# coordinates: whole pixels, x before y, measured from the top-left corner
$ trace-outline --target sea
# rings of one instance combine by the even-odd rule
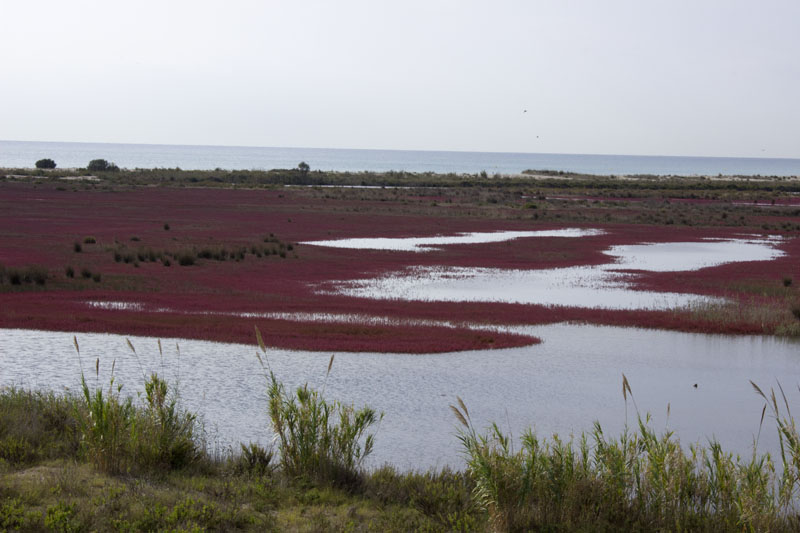
[[[0,141],[0,168],[32,168],[38,159],[52,158],[60,168],[83,168],[93,159],[104,159],[123,168],[178,168],[186,170],[261,170],[295,168],[302,160],[313,170],[358,171],[476,174],[484,171],[491,175],[515,175],[527,170],[549,170],[601,175],[640,175],[713,176],[722,175],[800,177],[800,159],[777,158],[700,157],[585,154],[569,154],[396,150],[218,146],[94,143],[11,141]]]

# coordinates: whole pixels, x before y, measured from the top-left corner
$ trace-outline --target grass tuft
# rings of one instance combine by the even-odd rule
[[[753,454],[744,458],[724,452],[720,444],[712,440],[708,446],[691,446],[686,451],[670,431],[659,435],[649,426],[649,416],[637,413],[636,431],[625,430],[618,439],[608,439],[597,422],[592,432],[564,441],[556,435],[545,440],[528,431],[522,436],[520,450],[514,450],[511,437],[494,424],[487,434],[479,434],[470,421],[464,405],[450,406],[462,426],[459,438],[467,460],[468,472],[475,479],[474,498],[487,513],[490,527],[496,531],[552,530],[556,529],[624,531],[656,530],[723,531],[739,530],[762,531],[792,531],[798,524],[795,506],[800,470],[800,438],[782,388],[780,396],[787,414],[780,413],[781,404],[774,391],[768,396],[754,383],[755,392],[763,397],[777,422],[781,443],[782,474],[778,475],[770,455]],[[623,395],[626,401],[633,396],[629,381],[623,375]]]

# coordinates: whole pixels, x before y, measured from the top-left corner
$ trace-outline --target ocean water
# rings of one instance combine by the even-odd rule
[[[293,168],[301,161],[308,163],[312,169],[347,171],[391,171],[461,173],[517,174],[527,169],[568,171],[602,175],[654,174],[659,175],[719,175],[800,176],[800,159],[607,155],[467,152],[299,148],[162,145],[131,144],[0,141],[0,168],[31,168],[39,158],[52,158],[60,168],[85,167],[90,160],[100,158],[111,161],[124,168],[231,169],[260,169]]]

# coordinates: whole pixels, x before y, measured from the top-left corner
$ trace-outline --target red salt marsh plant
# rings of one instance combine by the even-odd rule
[[[61,277],[47,281],[47,299],[39,299],[36,291],[26,291],[28,302],[0,289],[0,326],[124,332],[247,342],[247,330],[226,318],[217,326],[193,312],[254,312],[357,313],[389,317],[503,325],[552,323],[563,320],[713,332],[765,332],[760,323],[703,319],[697,315],[662,312],[638,312],[501,304],[380,301],[318,294],[314,288],[324,282],[377,276],[406,267],[410,260],[421,266],[452,266],[506,268],[550,268],[575,265],[596,265],[610,261],[602,252],[611,246],[647,242],[676,242],[735,237],[740,228],[712,227],[695,228],[637,224],[591,224],[607,233],[582,239],[549,239],[451,247],[431,253],[409,255],[395,252],[332,250],[307,245],[288,250],[291,242],[363,236],[404,237],[489,231],[555,229],[575,226],[554,220],[546,224],[523,218],[505,218],[497,210],[478,213],[466,205],[445,211],[409,207],[413,193],[388,190],[342,194],[333,190],[230,190],[149,188],[110,191],[90,190],[73,192],[13,183],[0,184],[0,260],[11,268],[38,263],[54,273],[72,265],[79,278],[82,267],[102,275],[102,283],[71,282]],[[521,345],[519,339],[493,333],[494,343],[473,332],[322,325],[285,325],[276,323],[269,343],[284,347],[384,351],[440,351]],[[741,281],[798,278],[799,239],[788,239],[780,246],[787,251],[786,259],[690,272],[642,276],[639,288],[661,291],[683,290],[708,296],[735,297]],[[84,303],[90,299],[134,301],[174,310],[175,314],[139,314],[134,321],[111,310],[87,310]],[[189,256],[188,251],[224,247],[228,252],[226,262]],[[447,190],[438,195],[454,201],[470,201],[469,191]],[[79,255],[71,247],[90,235],[100,244],[83,245]],[[230,261],[230,251],[247,249],[240,261]],[[159,256],[159,252],[179,253],[187,250],[180,269],[180,257]],[[170,212],[170,232],[163,229],[163,212]],[[280,244],[271,241],[278,236],[287,246],[282,260]],[[585,209],[571,201],[569,210]],[[140,242],[129,242],[133,234]]]

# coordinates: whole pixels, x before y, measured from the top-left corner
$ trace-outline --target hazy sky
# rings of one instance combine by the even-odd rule
[[[464,1],[197,1],[72,1],[0,0],[0,140],[28,140],[529,152],[800,157],[800,0]]]

